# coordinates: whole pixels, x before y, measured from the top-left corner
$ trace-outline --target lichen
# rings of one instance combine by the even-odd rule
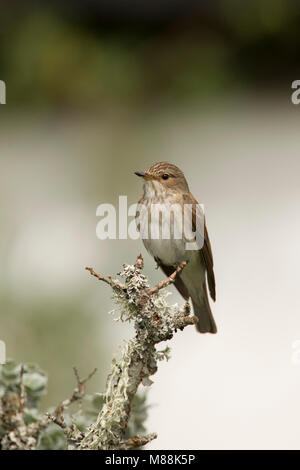
[[[131,404],[140,384],[147,386],[152,384],[150,377],[157,371],[158,361],[170,359],[170,350],[168,346],[160,350],[155,349],[158,343],[171,339],[176,329],[185,327],[183,318],[187,311],[180,311],[177,305],[169,306],[166,300],[168,294],[157,288],[153,293],[149,293],[150,287],[147,279],[141,271],[143,264],[141,255],[134,265],[123,265],[123,270],[119,275],[124,281],[123,285],[114,278],[110,283],[113,290],[113,300],[119,313],[117,321],[125,321],[134,323],[135,334],[134,338],[124,344],[119,359],[113,359],[112,368],[107,381],[104,405],[95,424],[92,425],[81,443],[81,449],[116,449],[124,448],[124,435],[130,416]]]

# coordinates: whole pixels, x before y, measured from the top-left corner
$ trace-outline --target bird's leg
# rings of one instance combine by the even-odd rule
[[[180,265],[181,267],[182,263],[185,263],[186,266],[189,262],[189,260],[183,260],[185,261],[178,262],[175,264],[174,265],[174,272]]]

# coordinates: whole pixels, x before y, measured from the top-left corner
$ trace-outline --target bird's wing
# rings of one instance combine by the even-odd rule
[[[216,298],[216,289],[214,272],[213,261],[213,257],[210,242],[206,225],[206,221],[205,223],[204,228],[204,243],[203,247],[200,251],[200,253],[204,260],[207,272],[207,277],[210,295],[215,302]]]
[[[207,279],[211,298],[215,301],[216,299],[216,291],[214,271],[214,267],[212,251],[207,229],[206,224],[205,218],[204,214],[202,210],[196,210],[196,207],[200,208],[195,198],[190,194],[183,194],[183,200],[184,204],[192,204],[192,225],[193,231],[197,230],[198,240],[200,240],[201,246],[199,250],[201,256],[205,266],[207,274]],[[202,228],[204,223],[204,232],[201,231],[201,226]]]

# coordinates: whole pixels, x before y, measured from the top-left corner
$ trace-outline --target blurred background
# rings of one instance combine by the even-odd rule
[[[194,196],[204,205],[215,261],[217,300],[213,310],[219,330],[218,335],[198,335],[190,327],[171,341],[172,357],[169,363],[162,363],[147,398],[151,406],[147,427],[160,435],[148,448],[171,449],[300,448],[299,421],[300,366],[292,362],[293,342],[300,339],[299,296],[299,138],[300,108],[291,103],[291,82],[300,78],[299,42],[300,2],[279,0],[225,1],[113,0],[1,2],[0,79],[7,83],[7,105],[0,105],[0,213],[1,229],[0,338],[6,342],[8,356],[19,362],[37,362],[49,375],[48,395],[42,400],[45,408],[67,397],[74,388],[72,365],[76,365],[83,376],[98,366],[98,372],[89,385],[89,392],[103,391],[112,358],[124,340],[133,334],[129,325],[116,323],[108,313],[113,308],[110,290],[84,271],[86,265],[107,276],[119,272],[123,263],[133,263],[141,250],[145,257],[145,271],[153,284],[163,277],[139,241],[96,239],[96,207],[101,203],[118,204],[118,195],[128,195],[128,204],[135,203],[142,193],[141,183],[132,173],[164,159],[178,165],[185,173]],[[169,302],[182,302],[173,287]]]

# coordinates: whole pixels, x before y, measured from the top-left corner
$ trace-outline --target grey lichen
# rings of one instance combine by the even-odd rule
[[[40,398],[45,392],[47,381],[46,374],[33,364],[16,364],[13,360],[8,360],[4,365],[0,366],[0,448],[3,450],[15,450],[20,449],[29,450],[33,450],[37,447],[39,438],[46,425],[46,421],[40,417],[37,410],[37,406]]]
[[[157,371],[158,361],[169,357],[170,348],[157,351],[156,347],[158,343],[171,339],[175,331],[195,322],[189,315],[189,308],[187,304],[182,311],[176,306],[170,307],[166,301],[166,294],[160,291],[174,280],[174,275],[154,288],[150,289],[147,279],[142,272],[143,266],[143,260],[141,254],[134,265],[124,265],[120,275],[124,280],[124,284],[115,279],[106,279],[96,274],[92,268],[88,268],[93,275],[110,284],[113,290],[113,299],[119,310],[118,320],[134,322],[135,337],[123,345],[119,360],[113,360],[112,369],[108,377],[105,396],[105,403],[95,423],[90,428],[80,445],[81,449],[115,449],[128,448],[124,438],[130,415],[132,401],[140,384],[151,385],[150,377]],[[152,434],[147,439],[139,437],[138,442],[148,442],[156,436]],[[177,268],[177,272],[184,268],[184,263],[181,267]]]
[[[63,401],[56,407],[43,414],[38,411],[39,397],[45,393],[47,378],[44,372],[34,365],[22,365],[9,361],[0,368],[0,449],[16,450],[21,449],[87,449],[101,450],[110,449],[129,449],[142,447],[157,437],[155,433],[145,434],[144,422],[146,406],[137,393],[140,383],[149,387],[152,383],[150,378],[157,370],[158,362],[171,356],[169,346],[157,349],[159,343],[170,340],[176,331],[194,323],[187,303],[182,310],[176,305],[170,307],[166,301],[167,294],[162,290],[174,281],[186,264],[179,265],[171,276],[151,288],[143,272],[143,260],[141,254],[134,265],[124,265],[120,276],[124,282],[114,278],[105,278],[97,273],[91,268],[87,268],[93,276],[111,286],[113,294],[113,299],[119,313],[117,320],[134,323],[135,336],[123,345],[118,359],[114,358],[104,394],[97,394],[89,398],[85,393],[85,384],[95,373],[96,369],[84,379],[80,379],[77,369],[74,368],[76,385],[71,396]],[[89,413],[84,413],[82,405],[84,399],[90,404]],[[76,413],[69,413],[74,404],[82,404]]]

